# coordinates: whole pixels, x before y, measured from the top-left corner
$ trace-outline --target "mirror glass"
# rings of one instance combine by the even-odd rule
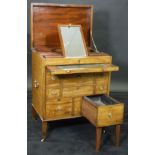
[[[60,35],[62,42],[61,40],[63,50],[64,50],[65,57],[85,57],[87,56],[87,52],[84,40],[81,29],[81,28],[80,24],[79,26],[71,25],[72,26],[68,25],[65,25],[67,26],[61,25],[63,26],[59,26],[60,31]]]

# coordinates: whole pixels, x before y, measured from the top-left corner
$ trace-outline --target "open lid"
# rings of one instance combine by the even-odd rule
[[[60,40],[58,32],[58,25],[63,24],[68,24],[81,25],[84,36],[84,38],[86,42],[86,46],[90,47],[90,33],[92,30],[92,22],[93,6],[91,5],[75,5],[61,4],[41,3],[32,3],[31,6],[31,48],[33,48],[37,50],[38,51],[50,52],[52,49],[57,48],[61,48]]]

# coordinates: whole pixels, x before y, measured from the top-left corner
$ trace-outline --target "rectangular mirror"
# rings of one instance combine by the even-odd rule
[[[82,31],[82,29],[80,25],[59,25],[58,27],[59,29],[59,33],[61,44],[62,49],[65,57],[75,58],[80,57],[86,57],[87,55],[87,50],[86,45]]]

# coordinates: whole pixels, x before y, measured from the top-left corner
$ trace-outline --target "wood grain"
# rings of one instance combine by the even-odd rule
[[[32,23],[31,25],[31,29],[33,33],[31,39],[32,44],[34,48],[40,50],[39,47],[42,46],[46,46],[47,49],[55,48],[56,47],[60,47],[60,40],[58,34],[58,24],[66,24],[81,25],[83,31],[87,46],[91,45],[90,44],[90,32],[92,28],[92,6],[72,5],[66,5],[42,4],[43,3],[37,4],[33,3],[32,5],[31,14],[31,19]]]

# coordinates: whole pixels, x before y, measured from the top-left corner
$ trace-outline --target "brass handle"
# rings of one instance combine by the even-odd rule
[[[103,90],[104,89],[102,85],[100,88],[100,90]]]
[[[56,91],[52,91],[51,93],[52,95],[56,95]]]
[[[68,73],[72,71],[68,70],[66,72]]]
[[[112,113],[110,113],[112,112],[108,113],[108,117],[111,118],[112,118]]]
[[[39,87],[39,82],[36,80],[34,80],[34,87],[37,88]]]

